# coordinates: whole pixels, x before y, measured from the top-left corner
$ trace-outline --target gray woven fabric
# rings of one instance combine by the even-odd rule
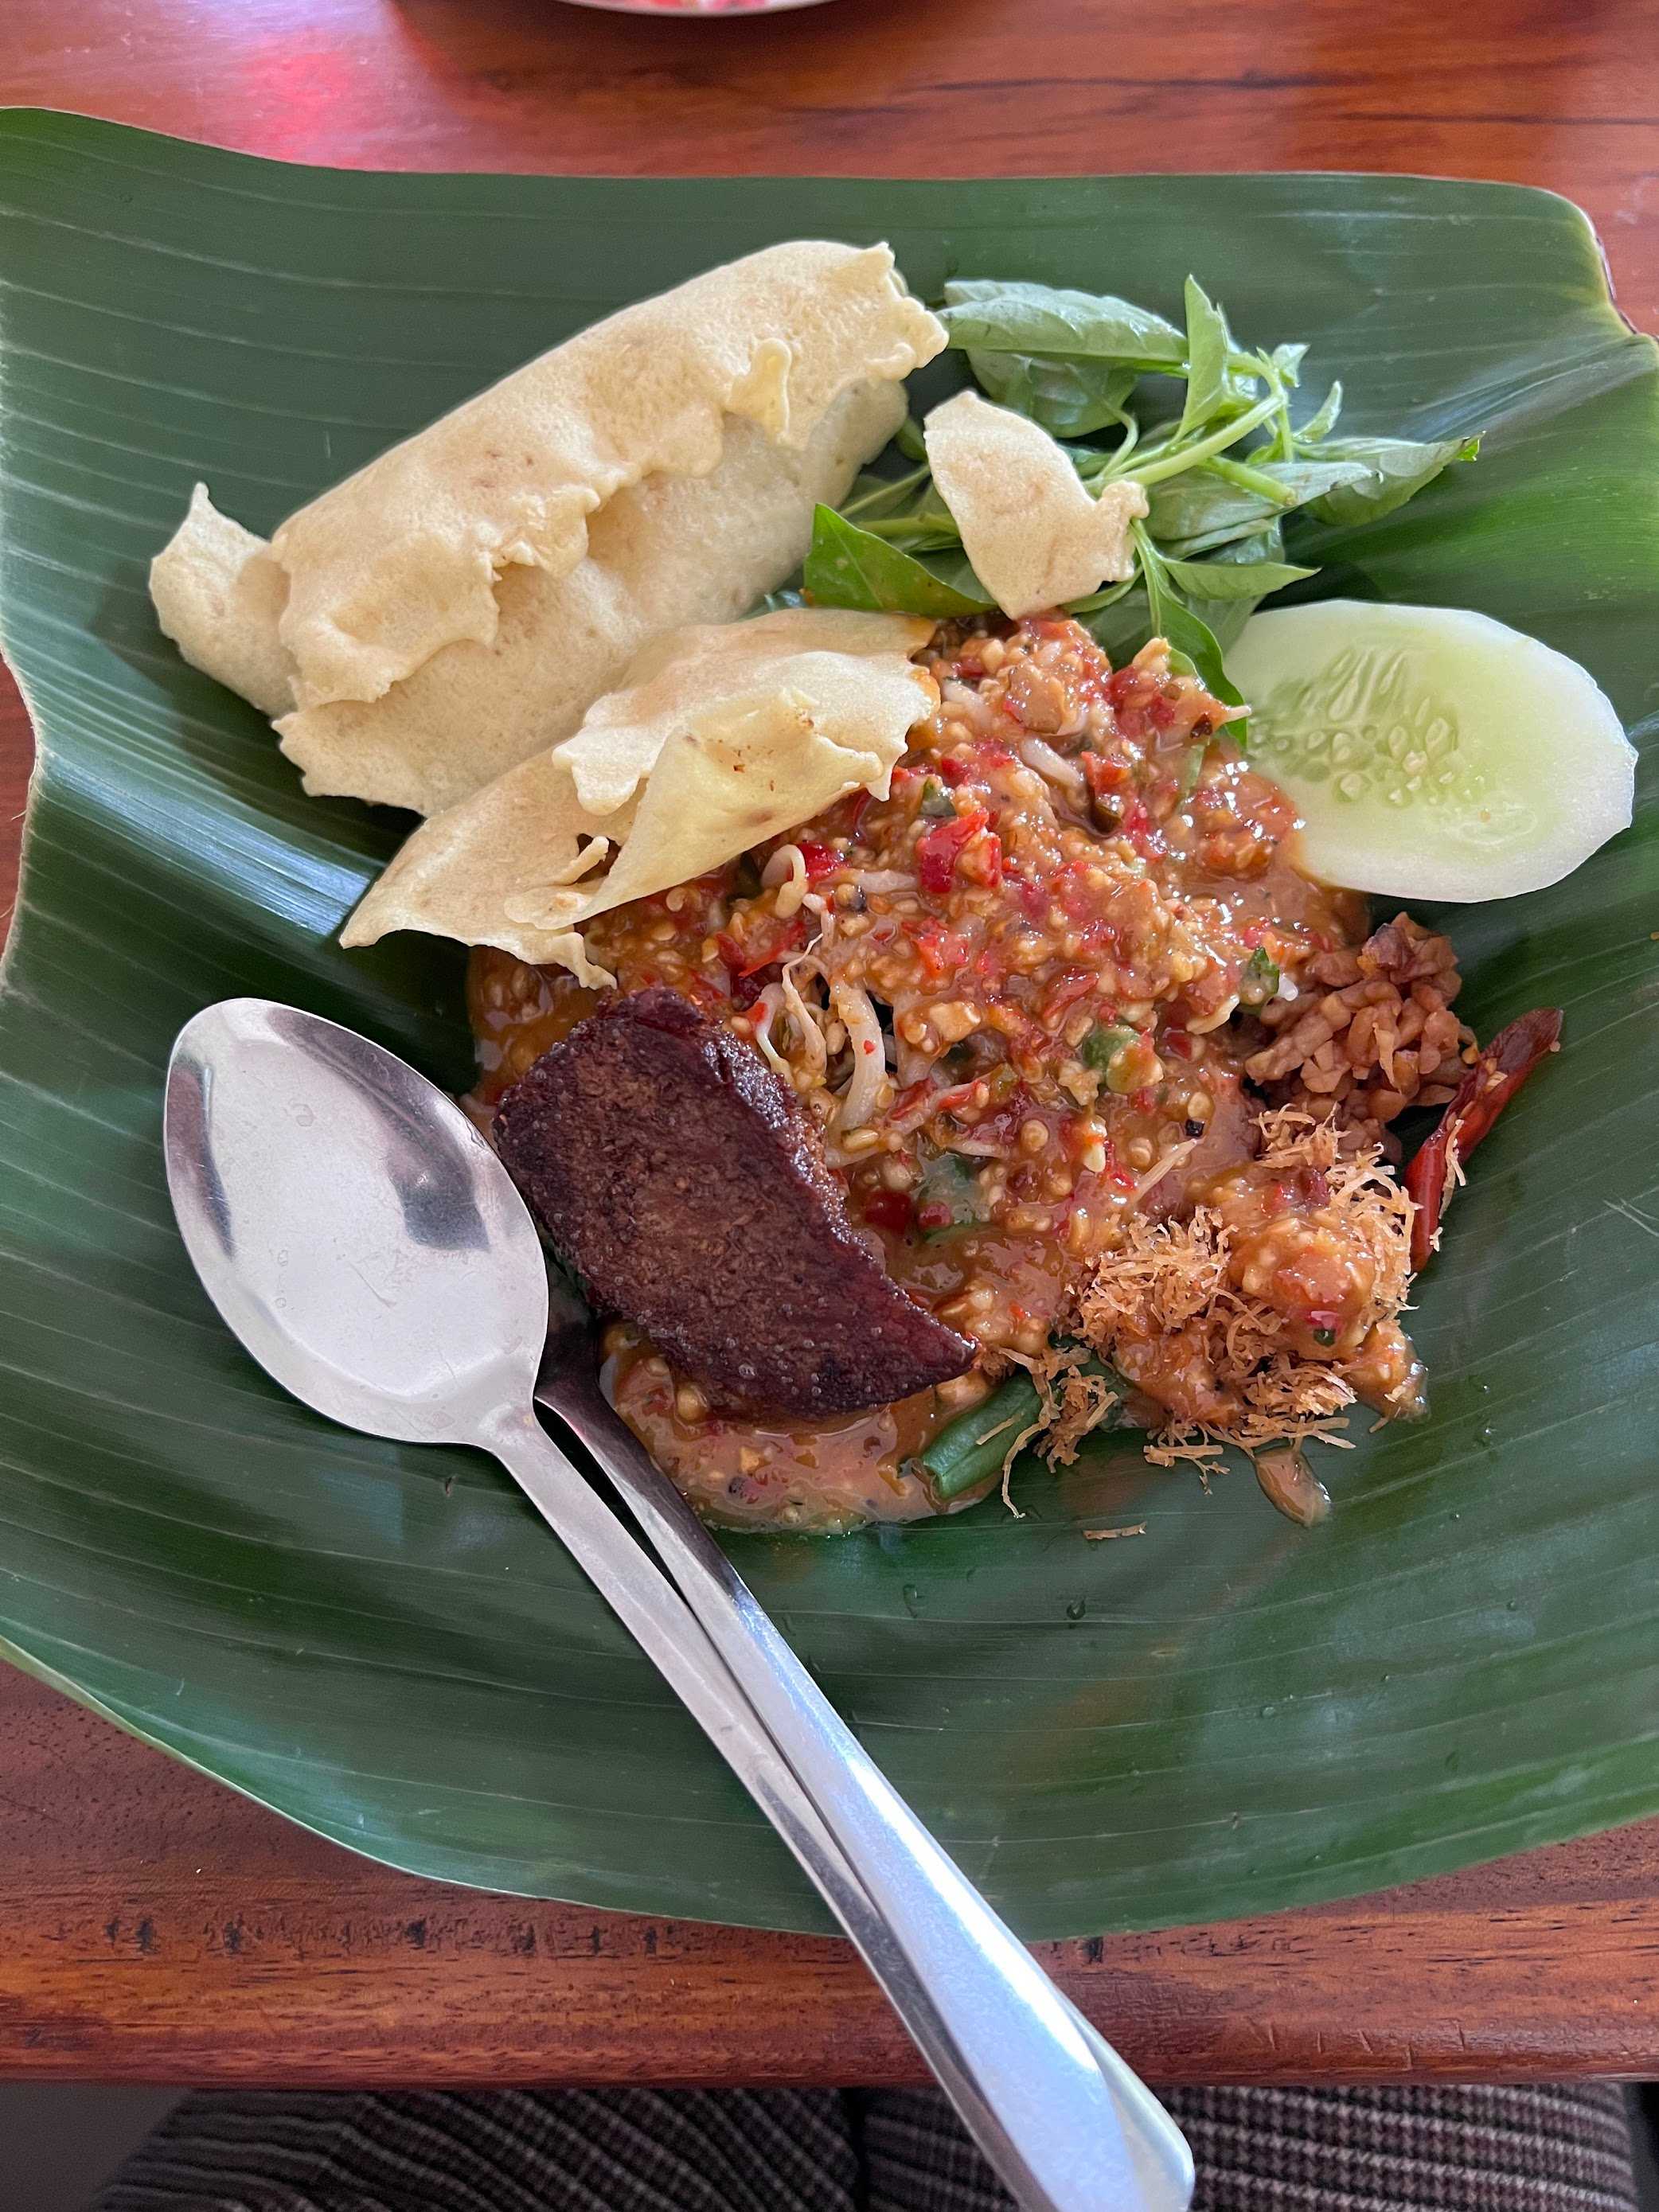
[[[1425,2208],[1426,2212],[1632,2212],[1636,2204],[1629,2117],[1622,2089],[1611,2083],[1522,2088],[1409,2086],[1346,2089],[1196,2089],[1172,2093],[1167,2100],[1191,2142],[1200,2174],[1194,2212],[1382,2212],[1382,2208]]]
[[[1010,2212],[1010,2204],[937,2093],[921,2091],[705,2093],[625,2089],[492,2094],[198,2094],[185,2100],[102,2191],[92,2212]],[[1162,2093],[1192,2142],[1200,2170],[1194,2212],[1636,2212],[1630,2129],[1622,2093],[1612,2084],[1525,2088],[1197,2089]]]
[[[849,2119],[835,2092],[738,2091],[718,2095],[627,2088],[597,2093],[204,2094],[187,2098],[131,2158],[99,2197],[94,2212],[855,2212],[859,2167]]]

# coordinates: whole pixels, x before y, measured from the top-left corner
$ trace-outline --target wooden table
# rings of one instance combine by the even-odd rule
[[[1418,169],[1548,185],[1580,200],[1600,225],[1626,313],[1659,328],[1659,8],[1655,0],[1587,0],[1571,10],[1496,0],[1310,0],[1285,9],[1206,0],[851,0],[772,19],[680,24],[580,12],[550,0],[9,0],[0,13],[0,99],[76,108],[278,156],[358,165],[615,173],[777,170],[930,174],[1259,167]],[[0,1669],[0,2072],[155,2081],[493,2084],[538,2081],[867,2082],[915,2076],[918,2063],[846,1946],[501,1899],[399,1877],[310,1837]],[[1044,1947],[1059,1978],[1152,2080],[1292,2080],[1659,2073],[1659,1821],[1356,1904],[1131,1939]],[[20,813],[29,734],[10,687],[0,706],[0,823]]]

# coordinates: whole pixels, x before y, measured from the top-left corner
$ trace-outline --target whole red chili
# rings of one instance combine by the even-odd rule
[[[1413,1270],[1422,1269],[1437,1246],[1440,1221],[1449,1195],[1452,1146],[1460,1163],[1468,1158],[1540,1062],[1558,1048],[1562,1022],[1561,1010],[1546,1008],[1531,1011],[1502,1030],[1482,1051],[1449,1103],[1437,1128],[1420,1147],[1404,1171],[1404,1187],[1415,1203],[1410,1255]]]

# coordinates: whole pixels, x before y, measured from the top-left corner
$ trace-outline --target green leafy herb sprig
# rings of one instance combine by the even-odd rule
[[[1109,481],[1131,477],[1146,489],[1150,513],[1134,529],[1135,575],[1067,606],[1117,660],[1156,635],[1164,636],[1218,698],[1243,704],[1224,669],[1224,653],[1261,599],[1317,572],[1285,558],[1285,520],[1298,513],[1344,527],[1378,519],[1402,505],[1451,463],[1474,458],[1479,438],[1431,441],[1333,434],[1343,404],[1340,383],[1298,423],[1294,403],[1307,348],[1294,343],[1257,352],[1239,346],[1222,311],[1190,276],[1185,285],[1185,329],[1126,301],[1028,283],[965,280],[946,284],[941,319],[988,397],[1033,420],[1060,442],[1082,480],[1095,495]],[[909,467],[902,473],[866,472],[839,511],[819,506],[801,583],[815,604],[951,617],[988,611],[992,602],[966,559],[957,524],[931,478],[918,424],[910,420],[894,442]]]

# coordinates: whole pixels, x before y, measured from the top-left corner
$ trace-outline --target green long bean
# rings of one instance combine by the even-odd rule
[[[940,1500],[951,1499],[999,1472],[1014,1438],[1036,1419],[1042,1402],[1036,1386],[1024,1372],[1010,1376],[987,1398],[949,1423],[919,1457]]]
[[[1015,1438],[1034,1424],[1043,1401],[1030,1376],[1021,1371],[1007,1378],[989,1396],[946,1425],[918,1459],[939,1500],[947,1502],[999,1473]],[[1078,1361],[1079,1372],[1107,1380],[1120,1396],[1099,1426],[1101,1432],[1143,1425],[1127,1412],[1128,1384],[1116,1370],[1094,1356]]]

